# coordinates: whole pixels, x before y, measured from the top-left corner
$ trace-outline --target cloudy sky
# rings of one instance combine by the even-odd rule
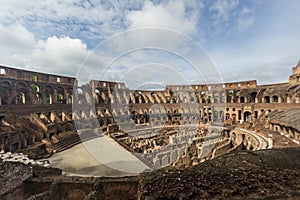
[[[194,51],[189,45],[183,45],[179,41],[186,36],[189,42],[193,42],[203,47],[203,51],[196,52],[207,55],[215,65],[218,72],[224,81],[233,81],[257,79],[259,84],[282,82],[286,82],[291,72],[291,67],[296,65],[300,57],[300,19],[299,15],[300,1],[296,0],[203,0],[171,1],[163,0],[146,1],[140,0],[107,1],[103,0],[39,0],[6,0],[1,2],[0,11],[0,65],[65,75],[76,76],[83,74],[82,67],[89,66],[89,70],[98,67],[97,75],[103,79],[139,83],[132,87],[137,87],[144,82],[155,85],[163,84],[194,83],[200,82],[207,74],[194,75],[193,67],[183,52]],[[123,42],[116,38],[125,31],[141,29],[147,27],[154,27],[168,30],[163,33],[148,34],[142,31],[130,39]],[[134,49],[141,40],[148,40],[159,43],[162,47]],[[176,32],[172,40],[167,40],[168,31]],[[108,70],[101,74],[105,69],[100,63],[107,60]],[[114,51],[127,47],[126,51]],[[173,46],[169,48],[171,42]]]

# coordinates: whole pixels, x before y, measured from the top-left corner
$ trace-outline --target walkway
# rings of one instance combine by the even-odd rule
[[[257,150],[271,148],[272,146],[272,145],[268,139],[261,135],[253,131],[248,130],[239,128],[235,128],[237,129],[248,133],[252,135],[257,139],[258,139],[259,143],[260,143],[258,148],[257,149]]]

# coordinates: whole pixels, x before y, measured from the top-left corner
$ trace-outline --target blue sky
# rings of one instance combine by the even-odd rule
[[[300,19],[299,15],[300,1],[296,0],[207,0],[169,1],[165,0],[159,1],[126,0],[122,1],[105,1],[91,0],[87,1],[71,0],[62,1],[56,0],[46,1],[20,0],[1,1],[0,14],[0,64],[8,66],[59,74],[75,76],[87,56],[97,58],[96,51],[100,44],[114,35],[137,28],[150,27],[156,27],[170,29],[187,35],[204,48],[217,67],[224,81],[233,81],[257,79],[259,84],[282,82],[287,82],[288,77],[291,73],[291,67],[295,66],[300,58]],[[172,84],[187,82],[192,83],[201,82],[200,77],[193,77],[191,67],[179,58],[173,55],[158,54],[146,50],[142,52],[137,52],[114,63],[105,79],[117,81],[123,80],[119,75],[128,72],[137,65],[136,60],[130,58],[138,56],[140,60],[147,60],[148,63],[138,63],[139,66],[143,66],[145,73],[139,72],[140,81],[157,82],[161,79],[163,84]],[[157,66],[151,67],[150,63],[173,66],[180,65],[177,71],[187,78],[182,82],[175,76],[172,78],[169,73],[150,76],[147,70],[150,72],[152,68],[159,71]],[[173,60],[164,63],[163,59]],[[151,56],[159,59],[147,59]],[[93,58],[90,63],[93,65]],[[94,65],[98,65],[95,60]]]

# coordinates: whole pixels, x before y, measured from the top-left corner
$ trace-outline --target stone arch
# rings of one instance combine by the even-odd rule
[[[225,120],[230,120],[230,114],[228,113],[226,113],[225,118]]]
[[[257,103],[258,102],[257,97],[257,92],[252,92],[250,95],[249,103]]]
[[[279,98],[277,95],[273,95],[272,98],[272,102],[275,103],[280,103]]]
[[[251,122],[252,120],[251,115],[253,114],[249,111],[245,111],[244,114],[244,119],[242,119],[246,122]]]
[[[66,102],[64,94],[64,88],[62,87],[58,87],[56,90],[56,94],[57,92],[56,97],[57,98],[56,101],[58,103],[65,103]]]
[[[263,99],[263,103],[270,103],[270,97],[268,96],[264,96]]]
[[[72,104],[73,100],[73,98],[72,94],[68,94],[67,99],[67,104]]]
[[[221,91],[223,92],[220,92],[219,101],[220,103],[224,103],[227,102],[226,97],[226,96],[225,92]]]
[[[36,99],[36,103],[38,104],[42,104],[43,100],[43,97],[41,93],[39,92],[35,95]]]
[[[11,98],[13,94],[12,95],[13,91],[13,90],[10,82],[6,81],[1,81],[0,84],[0,105],[12,104],[11,103]]]
[[[134,96],[135,102],[136,103],[140,103],[139,100],[139,96],[137,95]]]
[[[15,85],[16,91],[28,92],[26,91],[28,91],[28,87],[26,83],[22,82],[16,82]]]
[[[287,101],[285,102],[289,103],[293,103],[292,98],[292,96],[287,96]]]
[[[218,115],[218,111],[216,110],[214,110],[213,113],[213,121],[217,121],[219,119]]]
[[[41,92],[41,88],[38,84],[32,83],[34,84],[30,84],[31,94],[31,103],[36,104],[42,104],[43,102],[43,96]]]
[[[67,104],[72,104],[73,100],[73,89],[72,88],[68,88],[67,91],[67,101],[66,99],[67,103],[66,101]]]
[[[292,102],[296,103],[300,103],[300,93],[295,93],[297,94],[294,94],[292,98]]]
[[[47,94],[45,100],[46,100],[46,104],[52,104],[53,102],[52,95],[51,94]]]
[[[226,99],[227,103],[234,103],[234,101],[235,91],[233,90],[228,90],[226,95]]]
[[[286,103],[287,101],[287,96],[283,94],[279,95],[277,95],[279,99],[279,103]]]
[[[221,110],[219,113],[219,120],[221,120],[221,122],[224,122],[224,111]]]
[[[13,104],[26,104],[29,100],[30,102],[29,93],[29,89],[26,83],[22,82],[16,82],[15,85],[16,90],[16,94],[13,100]]]
[[[242,96],[238,99],[240,100],[239,103],[246,103],[247,100],[246,97]]]
[[[45,99],[44,97],[45,102],[43,103],[47,104],[51,104],[53,103],[53,99],[54,91],[52,87],[50,86],[46,86],[44,93],[44,95]]]
[[[26,104],[26,97],[24,93],[22,92],[17,92],[15,99],[15,104],[19,105],[20,104]]]
[[[141,94],[139,94],[140,100],[141,98],[141,103],[146,103],[146,101],[143,95]]]

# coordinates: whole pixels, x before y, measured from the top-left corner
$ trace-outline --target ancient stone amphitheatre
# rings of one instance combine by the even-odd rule
[[[300,197],[300,158],[300,61],[293,69],[287,83],[276,83],[268,85],[257,85],[256,80],[204,85],[200,84],[190,85],[167,85],[164,90],[130,90],[124,83],[93,80],[86,84],[79,86],[75,78],[16,69],[0,65],[0,128],[1,170],[0,199],[188,199],[219,198],[254,199]]]

